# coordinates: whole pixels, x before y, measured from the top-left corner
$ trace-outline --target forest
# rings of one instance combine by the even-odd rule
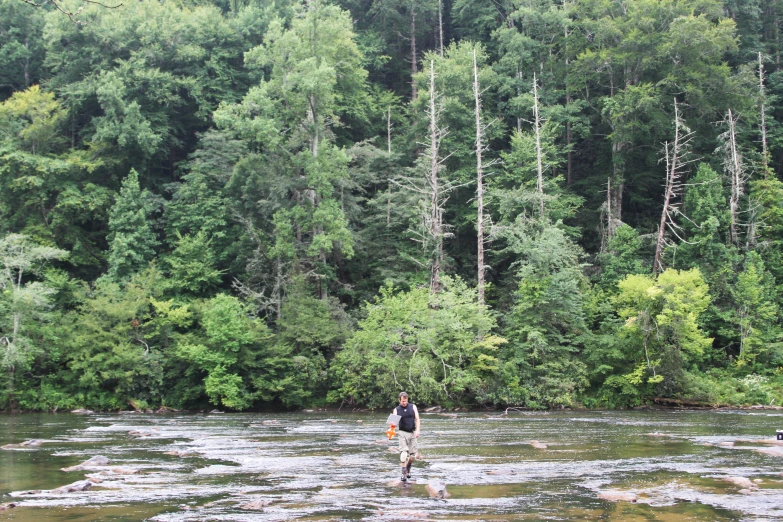
[[[73,1],[0,0],[0,410],[215,408],[230,410],[391,407],[403,389],[416,404],[452,407],[625,408],[666,400],[714,405],[780,405],[783,400],[783,74],[781,67],[783,0],[125,0],[122,4]]]

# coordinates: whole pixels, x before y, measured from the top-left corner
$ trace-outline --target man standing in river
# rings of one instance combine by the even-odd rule
[[[409,403],[408,393],[401,392],[399,396],[399,405],[393,410],[393,414],[400,415],[398,438],[399,436],[399,443],[400,459],[402,470],[401,482],[405,483],[411,476],[411,467],[417,453],[417,440],[420,434],[420,418],[416,405]]]

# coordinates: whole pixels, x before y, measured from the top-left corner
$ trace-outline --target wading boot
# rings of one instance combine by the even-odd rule
[[[407,479],[410,479],[411,477],[411,473],[412,461],[408,461],[407,465],[406,466],[405,475]]]
[[[406,471],[404,468],[402,471],[401,478],[402,479],[400,479],[402,483],[406,483],[407,482],[407,478]]]

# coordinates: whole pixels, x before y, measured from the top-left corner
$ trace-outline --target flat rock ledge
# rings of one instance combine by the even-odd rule
[[[758,485],[753,482],[749,478],[737,476],[725,476],[727,477],[722,477],[722,481],[731,483],[741,488],[740,492],[748,491],[749,492],[753,490],[758,489]]]
[[[262,510],[272,504],[274,502],[271,500],[264,499],[260,500],[256,500],[245,503],[240,505],[239,508],[245,510]]]
[[[604,500],[615,502],[637,502],[638,498],[637,494],[633,492],[628,491],[612,490],[607,490],[598,492],[598,498]]]
[[[450,495],[448,492],[444,483],[437,481],[433,481],[426,484],[425,488],[431,497],[441,499],[447,499]]]
[[[85,470],[108,465],[110,461],[107,457],[98,455],[90,458],[82,463],[71,467],[61,468],[61,471],[67,472]]]
[[[42,445],[44,441],[33,439],[22,442],[18,444],[8,444],[0,447],[0,449],[7,450],[20,448],[33,447],[37,447]]]

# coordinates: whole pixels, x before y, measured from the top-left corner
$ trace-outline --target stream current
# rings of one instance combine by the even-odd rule
[[[407,520],[673,520],[783,520],[783,443],[774,441],[776,429],[783,429],[783,411],[704,411],[670,410],[664,411],[605,411],[422,413],[421,459],[414,464],[411,483],[400,485],[397,440],[386,440],[385,413],[181,414],[29,414],[0,416],[0,446],[8,445],[0,453],[0,505],[14,503],[16,507],[0,510],[0,521],[158,521]],[[55,488],[91,479],[89,490],[62,493]],[[72,471],[61,470],[100,455],[109,460]],[[426,487],[445,485],[448,498],[433,498]]]

